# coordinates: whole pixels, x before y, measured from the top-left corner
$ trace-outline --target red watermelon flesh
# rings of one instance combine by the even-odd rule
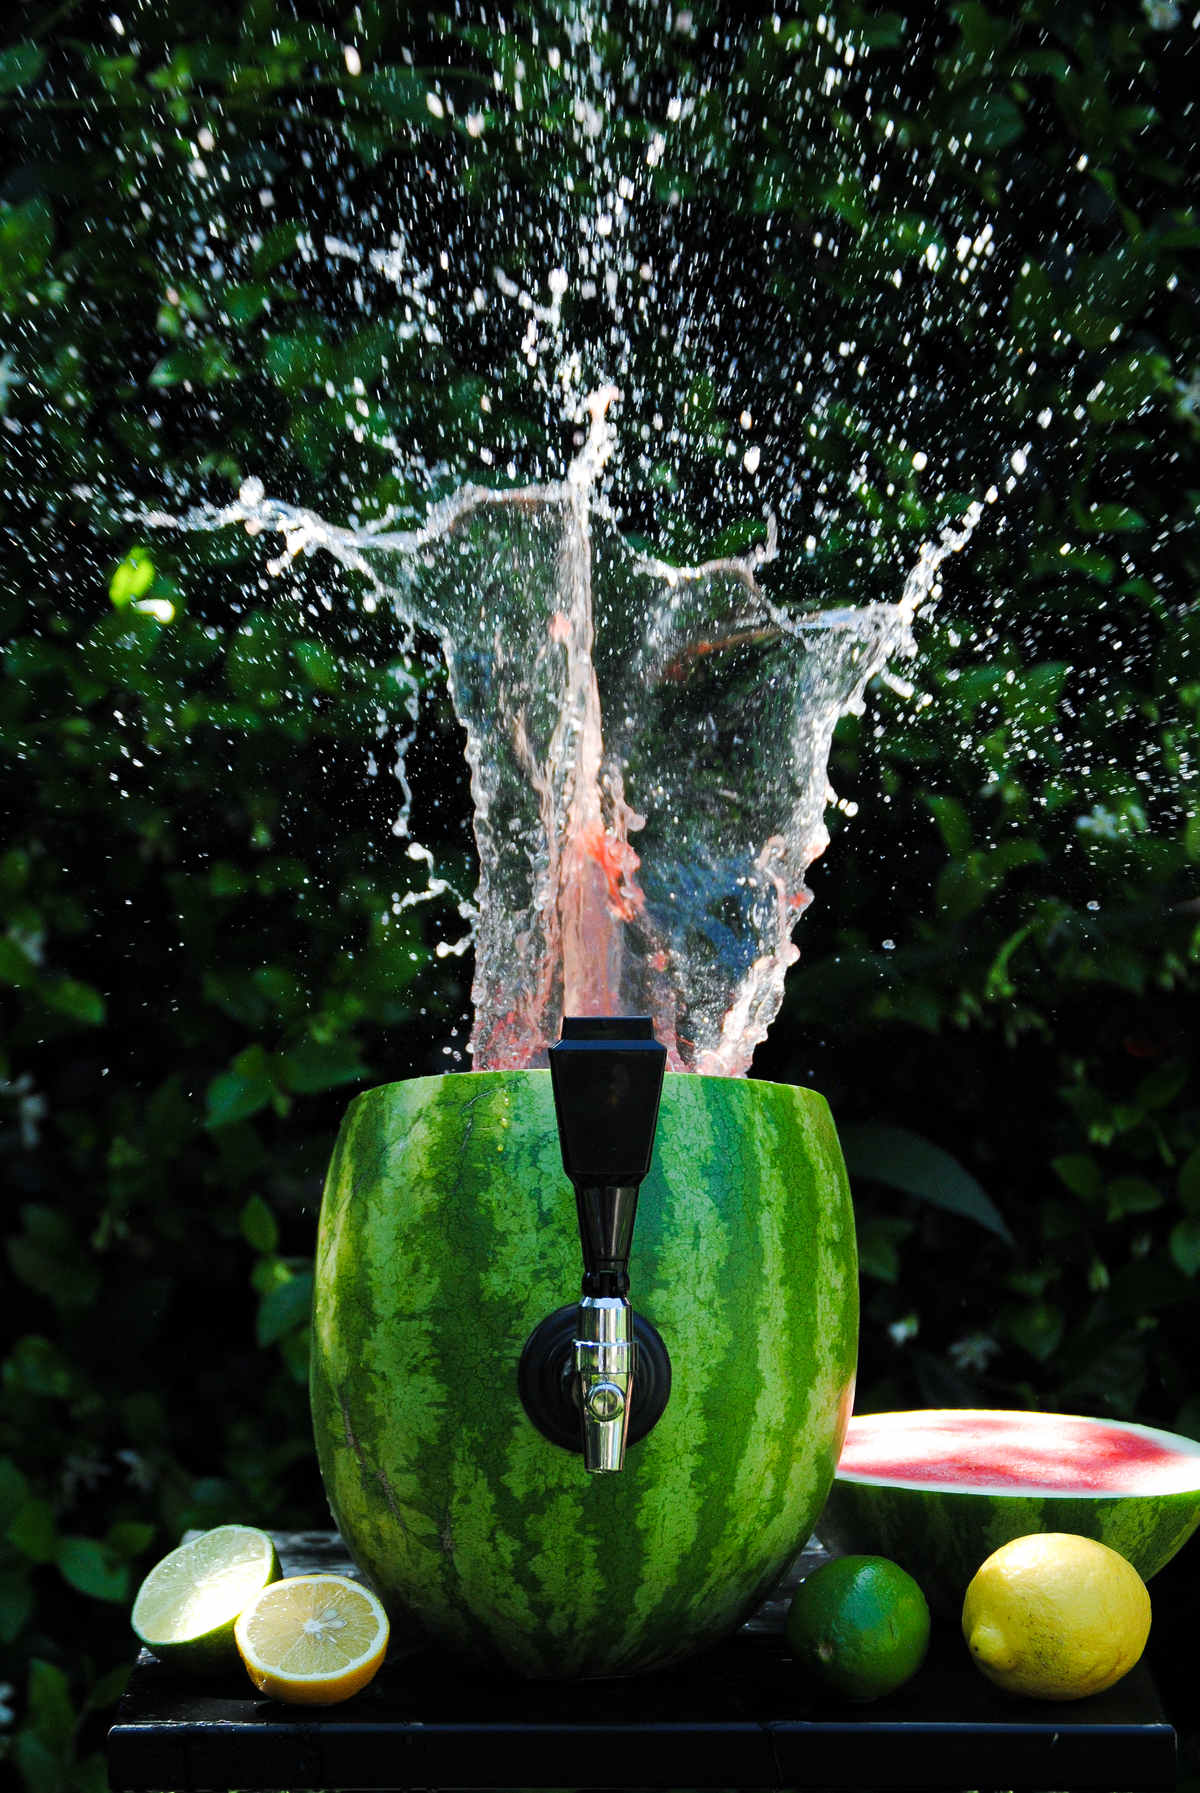
[[[944,1482],[971,1489],[1139,1494],[1195,1489],[1200,1472],[1200,1443],[1141,1426],[1072,1416],[1026,1412],[962,1411],[855,1416],[850,1423],[839,1463],[839,1473],[921,1485]]]
[[[850,1421],[833,1488],[816,1532],[833,1551],[887,1555],[915,1575],[932,1603],[945,1611],[956,1610],[976,1569],[993,1550],[1012,1539],[1042,1531],[1072,1532],[1099,1539],[1124,1555],[1147,1581],[1170,1560],[1200,1523],[1200,1441],[1130,1422],[1037,1412],[941,1409],[854,1416]]]

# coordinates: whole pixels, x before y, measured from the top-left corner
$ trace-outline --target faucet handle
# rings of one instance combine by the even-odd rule
[[[635,1362],[632,1309],[625,1296],[603,1297],[583,1295],[578,1305],[573,1351],[582,1415],[584,1463],[588,1473],[612,1472],[622,1469],[629,1426]]]

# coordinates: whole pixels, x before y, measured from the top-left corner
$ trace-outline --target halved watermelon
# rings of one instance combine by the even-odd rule
[[[822,1542],[835,1552],[879,1554],[898,1562],[918,1580],[930,1602],[944,1611],[957,1611],[971,1577],[991,1552],[1011,1539],[1042,1531],[1071,1532],[1098,1539],[1123,1554],[1146,1581],[1166,1564],[1200,1524],[1200,1441],[1130,1422],[1024,1411],[939,1409],[854,1416],[850,1421],[834,1484],[816,1531]]]
[[[407,1613],[444,1646],[533,1678],[624,1676],[679,1659],[737,1628],[809,1536],[832,1479],[852,1399],[857,1352],[858,1284],[852,1201],[825,1099],[795,1086],[696,1074],[666,1074],[651,1169],[642,1187],[631,1264],[635,1306],[658,1326],[671,1357],[671,1398],[657,1427],[630,1448],[621,1474],[588,1476],[580,1455],[551,1442],[532,1425],[521,1401],[517,1365],[532,1329],[579,1288],[580,1249],[575,1200],[566,1193],[549,1071],[511,1070],[416,1078],[359,1094],[347,1110],[327,1180],[318,1241],[311,1370],[315,1438],[324,1484],[339,1530],[361,1571],[401,1623]]]

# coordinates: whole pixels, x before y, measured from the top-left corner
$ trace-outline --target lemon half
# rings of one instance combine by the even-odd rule
[[[264,1695],[287,1703],[323,1705],[339,1703],[355,1694],[373,1678],[385,1656],[389,1634],[388,1618],[380,1601],[369,1589],[349,1577],[328,1573],[289,1577],[263,1589],[241,1614],[235,1626],[236,1645],[252,1682]]]
[[[1008,1692],[1038,1699],[1075,1700],[1106,1690],[1123,1677],[1141,1657],[1151,1628],[1151,1602],[1144,1582],[1129,1562],[1115,1550],[1095,1540],[1071,1533],[1039,1533],[1008,1542],[985,1560],[967,1588],[962,1614],[962,1631],[975,1663],[987,1677]]]

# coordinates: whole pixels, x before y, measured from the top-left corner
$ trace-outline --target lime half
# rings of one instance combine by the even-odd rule
[[[267,1533],[252,1527],[231,1524],[215,1528],[181,1544],[158,1563],[144,1579],[133,1604],[131,1622],[139,1641],[161,1660],[188,1672],[216,1673],[238,1662],[233,1626],[240,1613],[263,1588],[281,1576],[275,1545]]]

